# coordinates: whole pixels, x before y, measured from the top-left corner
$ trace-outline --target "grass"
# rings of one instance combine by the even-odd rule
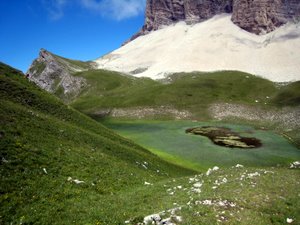
[[[75,74],[86,78],[90,86],[79,98],[72,102],[72,106],[79,110],[88,114],[92,114],[103,108],[123,108],[143,106],[157,107],[160,106],[171,106],[178,109],[183,109],[192,111],[197,118],[209,118],[207,111],[208,105],[214,102],[232,102],[252,104],[256,104],[254,100],[259,100],[263,106],[267,96],[275,96],[278,90],[273,82],[244,73],[231,71],[226,72],[206,73],[204,74],[200,73],[176,74],[171,76],[172,82],[167,83],[143,78],[137,78],[126,76],[115,72],[100,70],[95,70]]]
[[[123,215],[117,215],[108,207],[100,210],[99,206],[109,205],[118,206],[118,199],[111,196],[119,196],[119,193],[142,186],[146,179],[155,182],[166,179],[194,173],[193,171],[181,168],[165,162],[145,149],[119,136],[88,117],[65,105],[57,98],[40,89],[26,79],[21,73],[1,64],[0,77],[0,160],[0,191],[1,195],[0,202],[0,224],[14,223],[31,224],[68,224],[73,221],[78,224],[84,224],[93,223],[100,218],[106,218],[107,224],[120,220]],[[77,186],[73,181],[68,181],[68,176],[86,182]],[[142,166],[141,162],[147,162],[147,170]],[[128,210],[132,206],[130,201],[124,210]]]
[[[51,53],[56,59],[59,62],[67,67],[71,65],[72,66],[76,68],[81,68],[79,69],[87,70],[92,69],[92,67],[91,62],[88,61],[86,62],[78,60],[69,59],[56,55],[52,53]]]
[[[106,224],[124,224],[126,220],[132,225],[142,221],[144,216],[181,206],[175,215],[182,216],[183,224],[219,224],[218,220],[222,219],[224,224],[285,224],[287,218],[292,218],[296,225],[300,220],[300,197],[299,169],[291,170],[285,164],[280,167],[267,167],[261,168],[253,167],[237,168],[225,167],[217,163],[221,168],[208,176],[196,172],[164,161],[144,148],[127,139],[123,138],[85,115],[64,104],[57,98],[40,89],[28,81],[21,72],[0,63],[0,224],[89,224],[93,225]],[[111,89],[103,92],[111,99],[118,98],[118,93],[125,93],[128,86],[118,82],[117,77],[115,82],[108,81],[103,87],[110,85]],[[132,96],[141,87],[135,86],[134,82],[144,82],[154,90],[159,90],[161,85],[147,79],[130,79],[128,85],[132,85]],[[235,207],[206,206],[196,203],[204,200],[227,200],[235,204]],[[142,104],[142,98],[148,103],[143,96],[135,96],[134,101],[129,99],[125,104]],[[198,182],[204,183],[196,193],[194,186]],[[92,92],[100,94],[101,90],[91,90]],[[77,185],[75,179],[85,182]],[[216,181],[223,181],[221,185],[216,185]],[[181,161],[172,154],[173,160]],[[124,103],[116,101],[116,106]],[[207,166],[203,166],[199,170],[203,171]],[[168,212],[163,217],[169,217]],[[225,177],[228,182],[223,182]],[[158,93],[152,93],[154,97]],[[101,85],[100,81],[96,84]]]
[[[276,105],[281,106],[299,106],[300,104],[300,81],[297,81],[281,88],[279,92],[274,98],[273,100]]]

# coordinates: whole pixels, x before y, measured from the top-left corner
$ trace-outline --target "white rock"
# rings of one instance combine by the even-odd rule
[[[202,187],[203,184],[199,182],[198,182],[194,184],[193,183],[193,187],[198,188]]]
[[[208,176],[211,174],[212,170],[210,167],[206,173],[207,177]]]
[[[215,171],[219,170],[219,167],[218,166],[214,166],[212,170]]]
[[[181,223],[183,221],[181,216],[175,216],[171,217],[172,221],[176,222],[177,223]]]
[[[257,172],[253,173],[249,173],[248,175],[248,178],[252,178],[256,176],[260,176],[261,175]]]
[[[142,164],[142,166],[146,169],[148,169],[146,165]]]
[[[289,223],[289,224],[293,222],[293,219],[289,218],[286,219],[287,223]]]
[[[290,164],[290,168],[300,168],[300,161],[296,161]]]
[[[83,181],[81,181],[77,179],[76,179],[72,181],[76,184],[86,183]]]
[[[198,194],[201,193],[201,189],[199,188],[192,188],[192,190],[193,192]]]
[[[43,172],[46,174],[48,174],[46,168],[43,168]]]
[[[144,224],[149,225],[147,224],[151,225],[149,224],[155,224],[156,222],[160,222],[161,220],[161,218],[159,214],[155,214],[151,215],[144,217],[144,221],[143,219]]]
[[[238,164],[234,167],[239,168],[243,168],[244,166],[240,164]]]

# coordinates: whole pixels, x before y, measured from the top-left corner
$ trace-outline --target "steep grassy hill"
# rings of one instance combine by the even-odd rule
[[[156,182],[172,177],[187,175],[194,172],[166,163],[146,150],[114,133],[88,117],[65,105],[58,99],[42,90],[26,79],[22,73],[0,63],[0,193],[0,224],[69,224],[73,222],[77,224],[95,224],[98,220],[106,224],[118,224],[119,219],[125,216],[122,212],[128,212],[133,205],[135,200],[130,201],[116,214],[121,196],[126,199],[126,192],[144,185],[147,181]]]

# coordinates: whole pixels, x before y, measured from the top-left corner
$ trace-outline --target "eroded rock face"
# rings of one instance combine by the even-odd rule
[[[241,28],[256,34],[261,34],[270,32],[289,21],[300,17],[300,0],[147,0],[146,15],[145,24],[139,32],[133,36],[130,40],[132,40],[142,35],[179,21],[184,21],[189,24],[201,22],[221,13],[232,13],[232,21]]]
[[[147,3],[145,17],[145,24],[142,28],[141,31],[134,35],[130,40],[132,40],[151,31],[156,30],[164,26],[166,26],[179,21],[185,21],[189,24],[197,23],[203,21],[221,13],[232,13],[232,0],[168,0],[147,0]]]
[[[291,20],[296,19],[300,16],[300,0],[234,0],[233,7],[232,21],[237,25],[242,28],[252,33],[259,34],[269,33],[284,24]]]
[[[67,101],[78,95],[80,92],[87,84],[85,79],[81,77],[76,77],[71,74],[75,72],[81,71],[80,68],[73,67],[66,61],[53,55],[53,54],[49,52],[44,49],[41,49],[39,56],[32,64],[26,74],[27,74],[28,78],[35,83],[40,87],[48,92],[56,94],[63,99]]]

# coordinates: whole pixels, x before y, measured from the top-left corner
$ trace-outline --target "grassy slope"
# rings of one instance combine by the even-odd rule
[[[92,69],[92,66],[90,61],[84,62],[84,61],[69,59],[56,55],[52,53],[51,53],[56,59],[57,60],[63,65],[66,65],[66,67],[71,66],[76,68],[85,70]]]
[[[273,101],[276,105],[281,106],[299,106],[300,104],[300,81],[296,81],[298,82],[295,82],[283,87],[277,94],[274,98]]]
[[[123,107],[150,106],[170,105],[179,109],[185,109],[190,110],[195,113],[197,117],[208,117],[206,109],[209,104],[215,102],[232,102],[250,104],[256,104],[254,100],[259,100],[263,105],[266,100],[266,96],[275,96],[278,90],[272,82],[264,79],[240,72],[221,72],[201,74],[200,73],[178,74],[171,76],[172,82],[164,83],[143,78],[141,79],[124,76],[115,72],[98,70],[94,71],[90,71],[77,74],[86,78],[91,86],[77,99],[71,104],[76,108],[86,113],[92,113],[102,108]]]
[[[256,168],[228,169],[223,168],[209,176],[198,175],[196,178],[203,184],[200,195],[191,191],[196,180],[191,181],[187,175],[193,172],[164,163],[152,154],[129,141],[121,138],[94,121],[63,104],[58,100],[28,82],[19,72],[0,64],[0,158],[0,224],[7,224],[76,224],[123,224],[126,219],[133,225],[141,221],[144,216],[179,206],[183,208],[175,214],[183,216],[183,224],[219,224],[218,219],[222,219],[224,224],[280,224],[284,224],[287,217],[295,220],[294,224],[300,223],[299,170],[290,170],[283,168],[269,168],[270,172]],[[236,207],[206,206],[195,204],[197,200],[228,200],[235,203]],[[212,189],[216,180],[222,180],[226,177],[228,181],[216,189]],[[78,185],[67,180],[69,176],[86,182]],[[241,178],[257,171],[261,175],[241,180]],[[147,170],[135,162],[147,161],[149,165]],[[153,185],[144,185],[145,180]]]
[[[94,223],[98,220],[105,221],[109,224],[117,224],[125,215],[114,213],[119,204],[118,199],[127,191],[143,185],[145,180],[154,182],[168,178],[194,173],[192,172],[164,162],[146,150],[127,140],[122,138],[91,119],[64,105],[57,99],[29,82],[21,73],[10,68],[0,63],[0,177],[0,224],[12,223],[58,224],[68,224],[73,221],[78,224]],[[86,182],[79,185],[66,180],[69,176]],[[121,210],[129,211],[135,201],[133,200]],[[149,169],[144,168],[140,163],[146,161]]]

